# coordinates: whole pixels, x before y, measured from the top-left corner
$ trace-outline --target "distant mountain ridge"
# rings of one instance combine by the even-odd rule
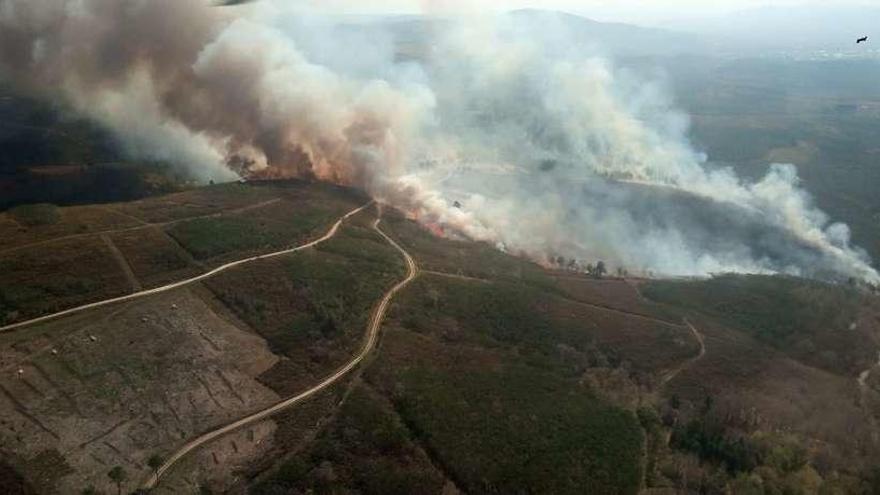
[[[630,24],[602,22],[578,15],[559,11],[529,8],[512,11],[498,15],[500,19],[508,21],[502,28],[523,36],[528,36],[541,41],[568,42],[574,44],[573,48],[589,48],[599,53],[614,56],[652,56],[708,53],[709,48],[705,42],[705,36],[659,28],[643,27]],[[368,30],[375,29],[391,33],[398,43],[409,44],[424,44],[433,33],[454,23],[454,18],[427,16],[401,15],[396,16],[363,16],[346,20],[345,24],[353,29]]]
[[[707,49],[700,36],[690,33],[685,33],[659,28],[644,27],[631,24],[598,21],[579,15],[557,11],[537,9],[519,9],[505,15],[527,25],[531,24],[534,28],[550,27],[562,29],[571,37],[573,42],[585,45],[592,45],[611,55],[625,56],[632,55],[669,55],[706,53]]]
[[[662,23],[665,28],[697,34],[710,34],[724,38],[731,44],[750,49],[824,49],[829,50],[856,49],[855,39],[868,35],[870,44],[857,47],[863,51],[871,50],[870,41],[880,41],[880,7],[834,6],[792,6],[786,7],[776,6],[747,9],[721,16]]]

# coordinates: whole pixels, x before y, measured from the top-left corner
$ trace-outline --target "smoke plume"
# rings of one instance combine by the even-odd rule
[[[780,272],[834,279],[853,277],[877,283],[880,279],[861,250],[850,245],[848,227],[828,220],[799,185],[794,166],[774,163],[760,182],[746,182],[729,169],[714,169],[687,143],[688,118],[673,108],[662,83],[640,80],[614,67],[598,48],[571,43],[572,35],[551,16],[512,15],[456,21],[438,19],[377,21],[323,18],[278,2],[262,2],[246,8],[220,9],[197,0],[0,0],[0,79],[63,103],[106,124],[120,136],[132,154],[183,163],[205,179],[233,178],[236,174],[309,177],[361,187],[422,221],[541,260],[561,256],[668,275],[702,275],[721,271]]]

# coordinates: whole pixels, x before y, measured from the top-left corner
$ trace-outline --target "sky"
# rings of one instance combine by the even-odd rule
[[[829,6],[828,0],[305,0],[314,8],[325,11],[339,13],[425,13],[436,14],[467,13],[524,8],[537,8],[562,10],[583,15],[597,20],[651,24],[658,24],[670,21],[720,15],[741,10],[764,7],[812,6]],[[880,6],[880,0],[866,1],[856,0],[835,2],[835,6],[851,5],[856,6]]]

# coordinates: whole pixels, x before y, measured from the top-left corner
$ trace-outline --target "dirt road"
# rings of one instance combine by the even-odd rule
[[[259,260],[275,257],[303,250],[317,245],[332,238],[346,219],[359,212],[371,205],[372,201],[349,212],[340,218],[328,231],[324,236],[302,245],[296,247],[243,259],[225,264],[207,272],[194,277],[151,289],[83,305],[40,317],[0,327],[0,332],[6,332],[26,326],[51,320],[64,316],[107,305],[122,302],[168,291],[200,281],[232,268]]]
[[[405,260],[407,267],[407,276],[387,291],[374,311],[369,321],[365,343],[359,353],[355,356],[344,366],[311,388],[295,396],[288,398],[269,407],[202,435],[188,442],[172,455],[168,459],[143,485],[144,489],[153,489],[164,473],[190,452],[198,447],[226,434],[245,426],[262,420],[282,410],[295,405],[334,384],[361,363],[375,347],[378,337],[380,328],[389,304],[395,294],[414,279],[418,274],[418,268],[414,260],[409,253],[381,230],[378,226],[380,219],[376,219],[372,227],[389,243],[401,253]]]
[[[110,213],[127,217],[139,223],[139,225],[114,229],[95,231],[56,237],[24,244],[17,245],[2,249],[0,249],[0,254],[5,254],[21,250],[53,243],[58,242],[100,235],[130,232],[155,227],[166,227],[181,223],[199,219],[213,218],[225,215],[243,213],[252,210],[261,208],[279,202],[283,198],[276,198],[234,209],[230,209],[208,214],[182,218],[163,222],[151,223],[107,206],[100,208]]]
[[[684,322],[691,332],[699,345],[699,353],[694,357],[689,359],[677,367],[665,374],[657,387],[658,391],[685,369],[689,367],[702,358],[707,353],[703,336],[699,332],[690,322],[687,318],[684,318]]]

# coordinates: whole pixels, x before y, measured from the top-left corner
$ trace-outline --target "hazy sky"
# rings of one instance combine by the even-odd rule
[[[733,11],[759,7],[816,6],[829,6],[828,0],[305,0],[320,10],[351,13],[450,13],[495,10],[505,10],[528,7],[563,10],[580,14],[599,20],[651,23],[680,19],[718,15]],[[880,6],[880,0],[866,1],[834,1],[835,6],[852,5],[866,5]]]

